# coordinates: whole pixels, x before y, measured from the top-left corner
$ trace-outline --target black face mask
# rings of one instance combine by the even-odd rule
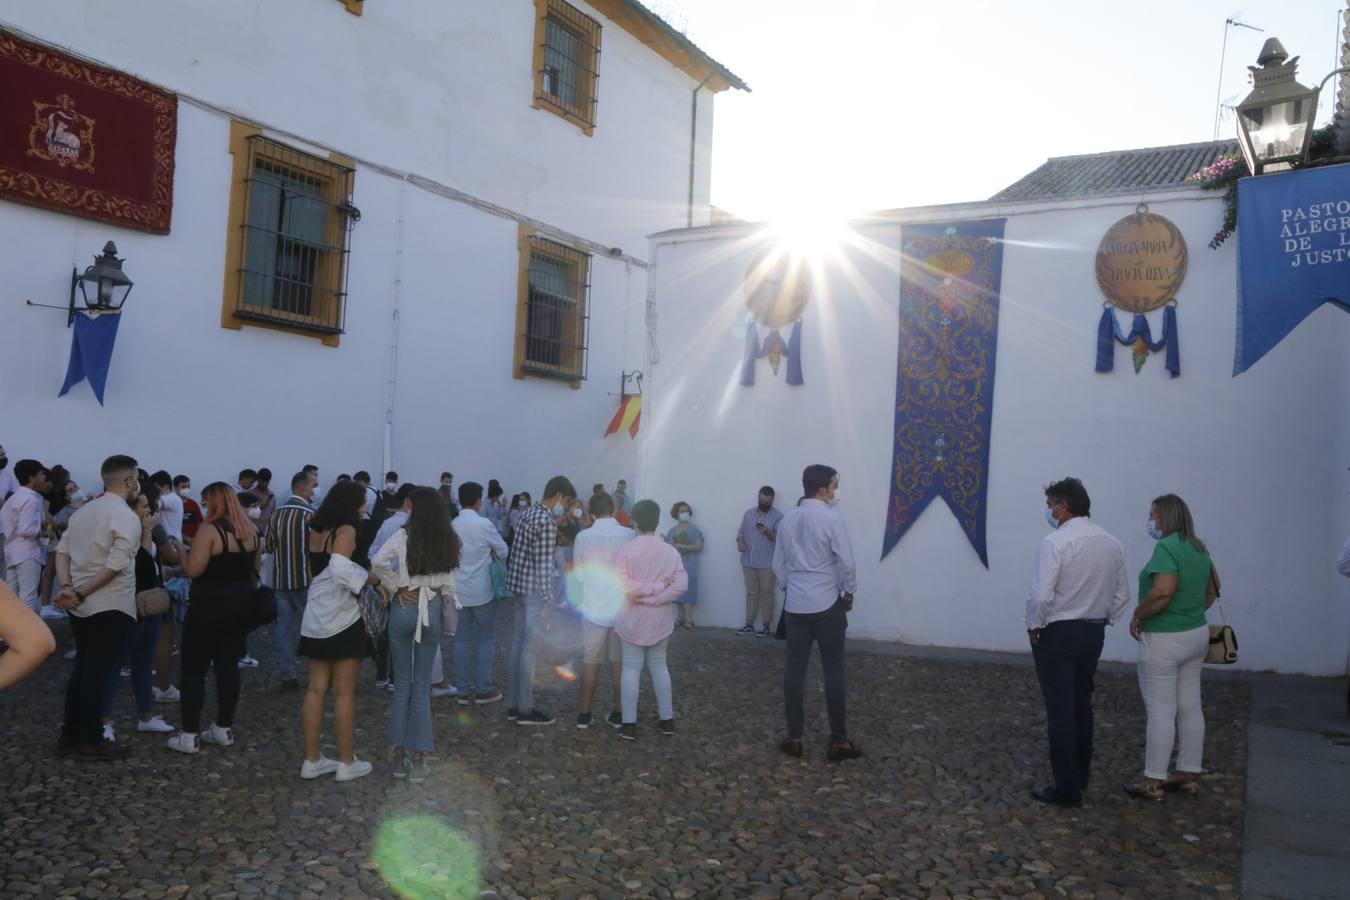
[[[7,467],[8,460],[7,456],[0,456],[0,471]]]

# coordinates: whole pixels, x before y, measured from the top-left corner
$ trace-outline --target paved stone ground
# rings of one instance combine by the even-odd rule
[[[654,703],[645,682],[638,742],[629,745],[604,725],[575,730],[575,687],[553,670],[569,662],[575,627],[559,620],[538,670],[542,703],[559,714],[554,727],[524,729],[506,722],[501,704],[465,713],[451,700],[433,700],[438,751],[432,778],[418,786],[395,782],[383,772],[346,784],[297,778],[302,752],[298,695],[277,693],[267,633],[251,639],[263,668],[246,672],[234,746],[182,757],[163,748],[162,738],[133,732],[129,687],[118,696],[119,732],[136,747],[130,761],[109,764],[56,759],[53,748],[67,663],[54,656],[31,679],[0,697],[0,895],[54,897],[278,896],[307,898],[397,896],[390,879],[414,896],[584,897],[1130,897],[1237,896],[1241,866],[1248,687],[1240,682],[1206,684],[1209,778],[1203,798],[1148,805],[1127,800],[1119,786],[1141,766],[1144,716],[1136,684],[1127,674],[1098,677],[1096,779],[1082,810],[1046,809],[1028,798],[1027,788],[1046,779],[1043,713],[1031,668],[856,652],[850,657],[850,730],[865,744],[866,759],[838,765],[823,761],[826,726],[818,669],[813,663],[808,690],[808,758],[790,761],[775,750],[781,731],[781,642],[680,631],[671,650],[679,733],[668,739],[656,732]],[[368,666],[358,703],[358,755],[382,759],[388,704]],[[511,617],[499,621],[499,651],[505,648]],[[325,750],[334,756],[329,719]]]

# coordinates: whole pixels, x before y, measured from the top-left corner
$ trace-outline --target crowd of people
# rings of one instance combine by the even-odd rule
[[[307,465],[293,475],[285,501],[271,491],[269,470],[241,470],[235,483],[211,482],[194,501],[189,477],[146,472],[125,455],[103,462],[100,489],[90,496],[61,468],[24,458],[11,469],[0,447],[0,530],[8,589],[0,592],[0,690],[16,682],[52,652],[55,640],[38,616],[68,618],[74,644],[58,753],[117,760],[130,751],[116,736],[109,713],[121,677],[130,678],[139,731],[166,733],[170,750],[194,755],[205,744],[232,745],[241,669],[258,665],[246,646],[252,631],[273,620],[279,690],[300,691],[296,655],[309,660],[300,717],[306,746],[301,778],[359,779],[374,768],[355,754],[355,697],[364,659],[375,656],[377,688],[390,691],[387,762],[394,777],[426,779],[433,747],[431,700],[446,695],[464,707],[506,702],[506,718],[521,727],[552,725],[556,717],[534,697],[536,657],[551,609],[566,608],[580,617],[578,729],[590,728],[601,675],[610,673],[612,709],[603,719],[625,740],[637,740],[640,671],[650,672],[660,735],[675,735],[675,709],[667,653],[675,629],[692,626],[703,534],[685,500],[669,506],[670,529],[659,535],[662,510],[653,500],[632,501],[622,480],[610,492],[597,483],[584,503],[566,476],[551,477],[536,502],[528,491],[507,496],[499,482],[456,484],[448,471],[435,487],[404,483],[391,471],[377,490],[366,471],[340,477],[321,495],[317,466]],[[804,681],[813,643],[820,651],[830,732],[825,758],[838,762],[863,755],[847,731],[845,635],[857,580],[850,537],[838,510],[839,474],[815,464],[802,472],[803,496],[787,514],[777,510],[775,489],[764,485],[735,533],[745,580],[745,635],[770,636],[779,593],[784,597],[776,635],[787,641],[783,685],[787,756],[804,755]],[[1131,597],[1122,542],[1091,521],[1089,494],[1071,477],[1045,487],[1047,534],[1037,547],[1025,625],[1046,707],[1053,784],[1031,793],[1046,804],[1077,805],[1089,783],[1093,744],[1092,689],[1106,627],[1125,617]],[[1205,612],[1219,596],[1219,579],[1184,501],[1170,493],[1152,501],[1147,527],[1156,549],[1141,573],[1129,629],[1139,644],[1139,681],[1148,716],[1144,776],[1125,786],[1130,795],[1157,802],[1171,792],[1195,793],[1201,772],[1204,731],[1199,675],[1211,640]],[[498,603],[513,605],[505,691],[493,681]],[[320,726],[331,693],[338,759],[322,754]],[[214,672],[215,714],[205,725],[206,680]],[[440,657],[443,636],[453,649],[453,684]],[[179,702],[177,729],[155,710]],[[179,653],[178,686],[172,684],[172,654]],[[1175,772],[1168,765],[1179,738]]]

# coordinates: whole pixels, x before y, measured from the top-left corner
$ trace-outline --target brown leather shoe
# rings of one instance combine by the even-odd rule
[[[791,757],[798,758],[803,756],[802,742],[800,738],[786,738],[780,744],[780,750],[785,754]]]
[[[859,745],[850,740],[831,745],[827,752],[827,761],[841,761],[859,758],[863,756],[863,751]]]

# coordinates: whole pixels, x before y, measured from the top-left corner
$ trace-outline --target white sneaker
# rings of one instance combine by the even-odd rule
[[[77,655],[76,649],[72,649],[67,651],[64,655],[64,659],[68,661],[72,661],[76,659]]]
[[[385,690],[389,693],[394,693],[395,689],[395,683],[391,680],[385,684]]]
[[[351,765],[339,762],[336,769],[335,780],[342,782],[353,780],[370,774],[374,768],[370,762],[360,760],[354,756]]]
[[[169,749],[180,752],[190,754],[194,754],[198,752],[200,747],[198,737],[198,735],[184,732],[181,732],[168,739],[166,745]]]
[[[259,665],[259,661],[247,655],[239,659],[238,664],[239,668],[257,668]]]
[[[108,741],[115,742],[116,740],[114,728],[111,723],[105,723],[102,728],[103,740]]]
[[[156,687],[152,689],[154,701],[162,703],[175,703],[180,702],[181,698],[179,690],[171,684],[168,689],[162,691]]]
[[[338,771],[341,765],[338,761],[328,758],[321,753],[318,762],[312,762],[306,759],[303,763],[300,772],[300,777],[304,779],[312,779]]]
[[[123,679],[129,679],[131,675],[131,671],[129,667],[122,667],[120,671],[120,677]]]
[[[376,688],[379,690],[383,690],[388,688],[392,683],[392,681],[388,679],[378,680],[375,683]]]
[[[171,733],[174,731],[174,727],[170,725],[159,715],[154,715],[151,719],[138,721],[137,728],[137,732]]]
[[[442,688],[432,687],[431,690],[431,696],[433,697],[456,696],[459,692],[458,690],[454,685]]]
[[[221,746],[231,746],[235,741],[231,728],[219,726],[213,723],[209,728],[201,733],[201,740],[208,743],[212,743]]]
[[[62,619],[66,618],[65,612],[53,606],[48,605],[41,608],[40,614],[43,619]]]

